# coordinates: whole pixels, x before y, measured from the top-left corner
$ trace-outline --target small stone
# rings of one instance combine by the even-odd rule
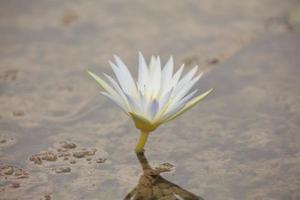
[[[68,152],[61,152],[56,155],[59,157],[68,157],[72,155]]]
[[[58,157],[67,157],[71,155],[69,152],[62,152],[58,154]]]
[[[64,160],[69,160],[69,158],[68,157],[64,157],[63,161]]]
[[[98,158],[96,161],[96,163],[103,163],[108,159],[104,158]]]
[[[51,161],[56,161],[57,159],[57,155],[52,152],[45,152],[41,153],[34,155],[31,156],[30,159],[32,161],[36,164],[42,164],[42,160]]]
[[[48,194],[46,195],[44,195],[44,200],[51,200],[51,196]]]
[[[20,176],[24,174],[20,171],[16,171],[18,172],[15,172],[14,176],[15,175],[16,176]]]
[[[75,158],[82,158],[86,155],[85,152],[74,152],[73,155]]]
[[[24,179],[29,177],[29,173],[24,171],[21,169],[19,169],[21,170],[14,173],[16,174],[14,174],[17,178],[18,179]]]
[[[14,170],[12,166],[8,166],[7,168],[3,170],[5,175],[9,175],[13,174]]]
[[[208,64],[213,65],[218,64],[219,63],[219,59],[217,58],[212,58],[214,59],[210,59],[208,62]]]
[[[40,165],[42,164],[42,159],[40,157],[36,157],[38,158],[34,159],[34,163]]]
[[[0,140],[1,145],[2,143],[6,143],[8,141],[5,139],[1,139],[3,140]]]
[[[20,183],[16,182],[12,182],[14,183],[11,183],[11,187],[14,188],[19,188],[20,187]]]
[[[89,158],[86,158],[87,161],[91,161],[93,159]]]
[[[18,116],[16,117],[23,116],[24,116],[25,112],[24,114],[24,111],[13,111],[13,116]]]
[[[55,171],[57,173],[67,173],[71,172],[71,168],[69,167],[59,167],[61,168],[56,168]]]
[[[23,179],[28,178],[28,175],[24,174],[23,174],[19,176],[17,176],[17,179]]]
[[[77,145],[73,143],[63,142],[62,143],[62,147],[66,149],[73,149],[77,147]]]
[[[70,164],[76,164],[76,161],[74,160],[70,160]]]
[[[169,172],[172,171],[172,170],[174,167],[175,166],[169,163],[163,163],[158,166],[154,168],[156,169],[155,170],[159,173],[165,172]]]
[[[169,163],[162,163],[160,166],[168,168],[173,168],[175,166],[173,164]]]
[[[78,12],[77,12],[74,10],[67,10],[66,12],[65,10],[63,17],[62,17],[61,21],[64,26],[68,26],[72,24],[78,20],[80,16],[79,16]],[[72,87],[68,87],[69,90]]]
[[[95,154],[97,150],[97,149],[88,150],[82,149],[82,151],[78,151],[73,153],[73,156],[77,158],[82,158],[86,156],[91,156],[95,155]]]
[[[54,153],[50,152],[45,152],[47,153],[42,156],[42,160],[51,161],[56,161],[57,159],[57,157]]]

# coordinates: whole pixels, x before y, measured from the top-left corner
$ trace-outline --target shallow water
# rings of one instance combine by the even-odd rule
[[[300,40],[299,33],[288,20],[289,13],[300,6],[298,1],[265,0],[241,1],[227,0],[222,2],[212,0],[177,2],[150,2],[142,4],[138,1],[123,2],[111,1],[22,1],[0,1],[0,161],[0,199],[127,199],[140,195],[145,199],[152,197],[170,199],[180,199],[185,192],[185,199],[254,199],[300,199],[300,135],[300,78]],[[107,61],[115,53],[121,56],[135,74],[138,49],[148,57],[152,54],[159,54],[165,62],[169,55],[173,55],[178,66],[184,62],[189,69],[198,63],[205,75],[196,86],[202,91],[214,87],[214,93],[189,112],[156,130],[150,137],[146,147],[146,155],[151,168],[168,167],[164,173],[149,175],[149,170],[143,171],[139,161],[132,151],[139,136],[131,121],[99,94],[99,87],[86,75],[85,70],[111,73]]]

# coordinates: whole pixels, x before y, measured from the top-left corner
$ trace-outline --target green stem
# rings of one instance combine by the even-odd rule
[[[147,141],[147,139],[149,135],[149,133],[147,132],[141,131],[141,134],[138,142],[135,149],[135,152],[138,153],[142,152]]]

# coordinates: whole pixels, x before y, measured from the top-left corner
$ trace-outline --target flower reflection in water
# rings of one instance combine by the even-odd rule
[[[140,178],[137,186],[130,192],[126,196],[123,200],[203,200],[203,199],[173,183],[172,183],[160,176],[160,173],[167,171],[159,168],[154,170],[150,165],[143,152],[139,152],[141,153],[136,153],[143,170],[143,174]]]

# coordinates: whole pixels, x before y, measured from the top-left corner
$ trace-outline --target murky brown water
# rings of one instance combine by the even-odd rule
[[[242,1],[228,0],[223,1],[209,0],[176,2],[172,1],[151,1],[147,2],[133,1],[29,1],[0,1],[0,195],[0,199],[46,199],[89,199],[146,199],[151,197],[159,199],[209,199],[281,200],[300,199],[300,58],[300,39],[296,17],[289,24],[290,13],[300,6],[299,1],[263,0]],[[114,53],[120,55],[128,64],[131,70],[136,73],[137,53],[140,49],[148,57],[152,54],[160,54],[165,62],[169,55],[174,55],[178,67],[184,61],[189,68],[198,63],[206,73],[197,86],[201,91],[214,86],[215,92],[195,108],[175,121],[161,127],[152,134],[146,147],[147,163],[143,156],[138,159],[133,150],[139,135],[131,121],[99,94],[99,89],[85,73],[86,68],[98,72],[111,72],[107,63]]]

